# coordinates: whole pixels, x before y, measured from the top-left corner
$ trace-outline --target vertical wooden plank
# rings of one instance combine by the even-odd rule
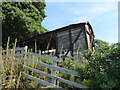
[[[37,40],[35,38],[35,53],[37,53]]]
[[[91,25],[89,24],[88,23],[91,34],[91,43],[92,47],[91,45],[93,51],[94,49],[95,51],[95,47],[94,38],[94,33]]]
[[[24,63],[25,65],[25,61],[27,52],[28,46],[25,46],[24,51],[25,49],[24,58]]]
[[[88,46],[91,50],[92,48],[92,34],[90,33],[92,33],[89,25],[88,24],[84,25],[86,26],[87,34]]]
[[[43,55],[43,50],[41,50],[41,55]]]
[[[55,34],[55,42],[56,54],[55,54],[58,58],[58,42],[57,31]]]
[[[55,32],[54,34],[55,42],[55,49],[56,47],[55,55],[58,59],[59,56],[58,49],[58,35],[57,34],[59,33]],[[59,81],[58,81],[54,79],[54,81],[52,78],[52,83],[56,85],[59,85]],[[54,65],[57,66],[59,64],[56,62],[54,62]],[[56,71],[53,71],[53,74],[56,75]]]
[[[49,50],[52,38],[52,35],[51,35],[48,42],[46,50],[47,48],[48,52],[49,54]]]
[[[53,70],[53,68],[51,74],[54,76],[56,76],[56,70]],[[52,79],[52,82],[55,86],[57,81],[56,79]],[[57,66],[57,62],[53,61],[53,65],[56,66]]]
[[[70,45],[69,43],[70,48],[70,52],[72,57],[73,57],[73,50],[72,39],[71,30],[69,30],[69,41]]]
[[[41,50],[39,50],[39,54],[41,55]]]
[[[92,33],[90,28],[87,22],[85,25],[86,36],[87,40],[88,48],[92,49],[92,41],[93,43],[92,39],[93,39],[91,32]]]
[[[88,45],[87,34],[86,26],[85,25],[84,27],[84,32],[86,44],[86,49],[90,48],[89,47]],[[88,23],[84,24],[86,25]]]

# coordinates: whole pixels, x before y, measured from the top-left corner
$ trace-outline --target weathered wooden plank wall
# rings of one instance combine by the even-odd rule
[[[87,33],[84,32],[84,28],[85,29],[83,25],[80,26],[75,28],[68,29],[70,30],[66,29],[65,31],[60,31],[62,32],[57,33],[58,43],[58,51],[62,50],[60,49],[63,48],[63,51],[66,52],[69,50],[71,51],[71,55],[74,54],[73,56],[77,55],[76,54],[76,52],[81,52],[83,50],[87,49],[87,47],[85,39],[85,34]],[[80,48],[79,50],[77,49]]]

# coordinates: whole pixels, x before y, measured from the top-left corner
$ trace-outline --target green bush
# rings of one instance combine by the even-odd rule
[[[82,55],[84,60],[88,60],[88,64],[87,62],[86,65],[85,65],[81,63],[83,65],[79,65],[79,66],[76,70],[78,71],[81,76],[81,80],[85,79],[86,80],[90,80],[89,82],[91,87],[96,88],[120,88],[120,60],[120,44],[114,44],[114,45],[103,47],[102,46],[97,48],[95,51],[90,51],[92,50],[85,51]]]

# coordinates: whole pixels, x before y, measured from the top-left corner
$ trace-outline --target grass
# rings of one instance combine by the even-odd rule
[[[33,60],[38,61],[36,62],[41,62],[51,65],[53,64],[53,61],[44,59],[41,59],[34,56],[15,57],[14,56],[16,52],[16,50],[15,52],[17,40],[15,40],[15,42],[13,46],[13,51],[10,52],[9,50],[9,46],[10,38],[8,38],[7,46],[6,48],[7,52],[6,53],[2,53],[3,55],[6,54],[6,58],[1,58],[5,60],[4,61],[2,65],[2,75],[1,73],[2,79],[2,88],[23,88],[27,89],[34,88],[46,88],[48,87],[44,87],[39,83],[37,83],[33,80],[29,80],[21,74],[24,72],[31,75],[36,76],[38,78],[45,80],[49,82],[52,82],[52,79],[43,75],[34,73],[33,71],[29,71],[25,69],[23,69],[23,64],[24,64],[32,68],[34,68],[50,74],[51,74],[51,70],[45,67],[40,66],[33,63],[32,64],[27,62],[22,62],[24,63],[18,62],[13,62],[12,60],[16,60],[23,59],[23,60],[27,58]],[[69,59],[69,57],[64,61],[65,60],[61,60],[61,63],[58,63],[58,66],[64,68],[72,70],[75,70],[76,65],[78,62],[78,56],[74,61]],[[80,81],[76,79],[76,77],[57,71],[56,70],[56,75],[62,78],[64,78],[71,81],[75,82],[75,81],[79,82]],[[73,86],[68,85],[59,81],[57,81],[57,85],[63,86],[65,88],[73,88]],[[54,53],[56,52],[48,54],[51,56],[53,56],[56,54]],[[62,46],[60,54],[61,53],[62,54],[63,47]],[[8,55],[11,55],[11,57],[8,57]],[[10,59],[12,62],[9,62]],[[80,49],[80,48],[81,47],[77,48]],[[32,51],[31,49],[30,51]]]
[[[28,66],[42,71],[47,73],[51,74],[51,69],[46,68],[35,64],[33,62],[32,64],[27,62],[26,63],[22,62],[9,62],[10,60],[13,61],[14,59],[18,60],[22,59],[24,60],[26,58],[30,59],[34,61],[46,63],[52,65],[53,63],[54,62],[49,60],[43,59],[41,59],[34,56],[16,57],[14,57],[16,45],[17,40],[15,40],[15,43],[13,47],[13,51],[9,51],[9,44],[10,38],[8,38],[7,46],[6,48],[7,52],[6,53],[2,53],[2,55],[7,55],[6,58],[1,57],[4,60],[2,65],[0,65],[1,67],[1,71],[0,71],[2,79],[2,88],[23,88],[27,89],[34,88],[54,88],[52,87],[45,87],[43,86],[39,83],[37,83],[33,80],[29,80],[21,74],[24,72],[30,75],[32,75],[36,77],[47,81],[50,82],[52,81],[52,79],[40,74],[34,73],[33,71],[29,71],[25,69],[23,69],[23,64],[27,65]],[[80,54],[78,53],[80,49],[78,46],[77,57],[73,59],[74,58],[69,57],[64,60],[60,60],[62,61],[59,63],[58,62],[58,66],[64,68],[71,70],[78,71],[78,72],[80,76],[81,77],[77,77],[70,75],[57,71],[56,72],[56,76],[66,79],[70,81],[76,82],[86,86],[92,87],[97,87],[96,85],[103,85],[99,87],[114,87],[116,84],[116,88],[117,86],[118,81],[110,81],[113,79],[109,80],[106,76],[106,72],[103,73],[103,71],[99,72],[99,69],[102,67],[99,68],[98,65],[100,66],[103,64],[104,67],[103,61],[102,61],[103,59],[106,63],[108,63],[104,65],[107,66],[106,65],[108,64],[109,65],[107,69],[106,67],[105,68],[107,71],[109,67],[110,69],[111,68],[107,60],[106,62],[104,57],[104,60],[102,56],[99,57],[95,55],[102,55],[101,52],[100,53],[101,49],[100,47],[100,51],[97,52],[93,55],[94,57],[94,59],[90,58],[90,61],[88,58],[88,57],[91,53],[91,51],[83,53],[83,57],[85,53],[86,58],[85,56],[79,63],[79,56]],[[110,55],[108,54],[107,58],[113,59],[114,60],[119,59],[119,53],[117,53],[119,49],[116,49],[116,46],[112,51],[110,50],[108,51],[111,51]],[[76,88],[72,86],[59,81],[57,81],[57,85],[64,88]],[[103,80],[108,80],[108,86],[107,84],[105,85],[104,81],[103,82],[99,82],[99,80]],[[115,70],[118,63],[119,64],[118,62],[111,62],[115,64],[114,67],[112,66],[113,70],[115,66]],[[116,57],[113,57],[113,55],[115,51],[113,52],[113,50],[116,50],[117,59]],[[55,53],[51,53],[50,56],[54,56]],[[98,76],[98,74],[100,78],[92,76]],[[8,57],[8,55],[13,55],[10,57]],[[97,81],[93,81],[96,79],[95,78],[97,79]],[[104,47],[103,49],[102,53],[104,51]],[[60,54],[62,52],[62,48],[61,50]],[[97,69],[95,68],[93,67],[97,67]],[[98,69],[98,70],[98,71],[94,71]],[[105,54],[107,53],[105,52],[104,52]],[[87,58],[88,60],[86,60]],[[90,78],[92,77],[92,79]],[[116,79],[118,80],[118,78]],[[97,84],[95,83],[97,82]],[[102,63],[99,63],[100,62]],[[105,78],[107,79],[104,79]]]
[[[25,68],[24,70],[23,67],[23,63],[19,62],[14,62],[13,60],[25,59],[23,58],[25,57],[14,57],[14,56],[16,52],[15,52],[17,40],[16,38],[14,45],[13,46],[13,51],[9,51],[9,46],[10,38],[8,38],[7,46],[6,49],[6,53],[3,53],[1,54],[4,55],[6,54],[6,56],[4,59],[2,56],[3,61],[1,69],[2,86],[2,88],[27,88],[25,89],[33,88],[37,88],[39,86],[40,88],[40,84],[37,84],[33,81],[28,80],[27,78],[22,75],[22,72],[26,72]],[[8,55],[11,55],[11,57],[8,57]],[[31,67],[35,67],[34,65]]]

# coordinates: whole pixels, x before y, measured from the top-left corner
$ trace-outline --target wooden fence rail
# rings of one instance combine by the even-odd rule
[[[22,56],[23,54],[24,58],[23,60],[17,60],[19,61],[26,62],[37,65],[48,68],[51,70],[51,74],[44,72],[40,70],[38,70],[34,68],[32,68],[28,66],[24,63],[23,68],[38,74],[41,74],[46,76],[52,79],[52,82],[51,83],[41,79],[37,78],[34,76],[30,75],[26,73],[23,73],[23,75],[27,77],[29,79],[34,80],[39,83],[40,83],[45,86],[56,86],[56,82],[57,80],[65,83],[76,87],[79,88],[89,88],[85,86],[71,81],[65,79],[60,77],[56,76],[56,71],[58,71],[68,74],[75,76],[80,77],[78,74],[78,72],[71,70],[60,67],[57,66],[57,62],[60,62],[60,59],[54,57],[46,56],[34,53],[30,53],[26,51],[28,50],[25,48],[20,48],[22,49],[18,48],[20,49],[16,49],[16,51],[21,51],[21,53],[17,53],[13,56],[17,57],[15,56]],[[53,65],[47,64],[42,62],[38,62],[34,60],[29,59],[25,56],[30,56],[30,57],[34,56],[41,59],[45,59],[53,61]],[[10,55],[6,56],[8,55],[3,55],[4,59],[6,57],[10,57]],[[6,52],[6,50],[3,50],[3,52]],[[57,86],[60,88],[62,87]],[[15,61],[17,61],[16,59]]]
[[[15,51],[24,51],[25,49],[25,47],[20,47],[22,48],[16,48]],[[13,49],[10,49],[6,50],[2,50],[2,53],[13,51],[15,50]]]
[[[88,88],[85,86],[80,84],[67,80],[60,77],[55,76],[44,72],[30,67],[24,65],[23,67],[26,68],[26,69],[34,72],[37,73],[44,75],[53,79],[55,79],[70,85],[80,88]]]

